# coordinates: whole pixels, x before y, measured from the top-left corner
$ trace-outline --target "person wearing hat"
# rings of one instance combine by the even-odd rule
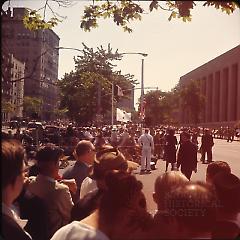
[[[177,167],[178,169],[181,165],[181,172],[190,180],[192,174],[192,170],[193,171],[197,172],[197,146],[193,143],[190,140],[190,134],[185,132],[185,133],[182,134],[182,143],[181,143],[177,157]]]
[[[148,239],[147,233],[152,223],[152,217],[147,211],[146,199],[142,191],[143,186],[141,182],[137,180],[135,176],[123,171],[111,171],[106,174],[104,178],[104,187],[103,192],[100,198],[99,197],[97,207],[91,214],[80,221],[74,221],[58,230],[54,235],[51,240],[74,240],[79,239],[92,240],[96,240],[124,239],[128,240],[133,239]],[[126,161],[119,164],[120,169],[126,169]],[[109,164],[112,166],[113,161],[109,160]]]
[[[114,148],[110,145],[106,145],[103,149],[96,154],[96,159],[93,165],[93,170],[90,176],[85,178],[81,186],[80,196],[80,200],[75,205],[72,210],[72,220],[80,220],[89,215],[97,208],[98,201],[103,192],[105,188],[105,176],[110,172],[130,172],[133,170],[137,169],[138,165],[137,163],[131,161],[127,161],[123,154],[116,148]]]
[[[36,155],[36,158],[39,169],[39,173],[36,177],[34,176],[29,177],[29,183],[26,191],[26,195],[30,197],[32,196],[36,196],[43,200],[46,204],[47,208],[48,222],[48,236],[51,237],[55,232],[57,230],[68,223],[70,219],[70,215],[73,204],[70,192],[68,186],[55,180],[58,174],[59,168],[59,161],[63,154],[63,150],[53,144],[47,144],[39,149]]]

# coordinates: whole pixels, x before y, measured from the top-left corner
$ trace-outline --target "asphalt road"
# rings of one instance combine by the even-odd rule
[[[234,174],[240,178],[240,141],[235,141],[229,144],[226,140],[214,139],[215,144],[213,148],[213,161],[221,160],[227,162],[230,166],[233,174]],[[143,183],[143,191],[147,200],[147,205],[150,212],[154,211],[156,209],[156,205],[152,198],[152,194],[154,190],[154,184],[156,177],[165,172],[165,161],[158,160],[156,167],[157,169],[152,171],[151,174],[139,175],[140,168],[136,173],[136,177]],[[197,173],[193,173],[191,179],[193,181],[205,181],[207,164],[203,164],[199,161],[198,164],[198,169]],[[201,155],[198,153],[198,161],[200,159]],[[170,165],[169,168],[170,170]]]

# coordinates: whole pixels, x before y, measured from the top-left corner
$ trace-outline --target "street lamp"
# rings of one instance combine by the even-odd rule
[[[77,48],[65,47],[55,47],[54,49],[58,50],[65,49],[74,50],[82,52],[84,51]]]
[[[140,105],[141,109],[140,107],[141,117],[141,123],[142,125],[143,117],[143,110],[144,94],[144,58],[142,59],[141,70],[141,90]],[[142,55],[140,56],[147,57],[148,55],[149,54],[139,52],[127,52],[123,53],[119,53],[120,55],[133,54]]]

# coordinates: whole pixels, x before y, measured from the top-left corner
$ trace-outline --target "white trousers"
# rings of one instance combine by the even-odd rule
[[[141,170],[145,170],[147,166],[147,170],[151,170],[150,164],[151,160],[151,147],[143,147],[142,149],[141,164]]]

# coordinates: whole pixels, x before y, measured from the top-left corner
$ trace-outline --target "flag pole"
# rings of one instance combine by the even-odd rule
[[[113,126],[114,120],[114,85],[112,82],[112,108],[111,121],[112,126]]]

